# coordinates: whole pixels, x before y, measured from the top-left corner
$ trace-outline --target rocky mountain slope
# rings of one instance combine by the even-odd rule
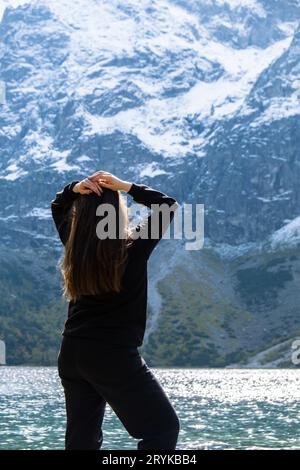
[[[0,334],[7,344],[8,363],[55,363],[66,306],[59,298],[59,277],[56,265],[62,251],[50,215],[49,204],[54,195],[65,183],[101,168],[129,179],[155,186],[175,195],[180,203],[203,203],[205,207],[205,242],[202,251],[186,251],[183,240],[162,241],[150,262],[149,308],[148,329],[142,351],[152,365],[221,366],[246,363],[254,354],[299,335],[299,178],[300,166],[299,143],[299,86],[300,2],[295,0],[156,0],[152,1],[88,0],[5,0],[0,5],[0,80],[5,86],[5,101],[0,106],[0,236]]]

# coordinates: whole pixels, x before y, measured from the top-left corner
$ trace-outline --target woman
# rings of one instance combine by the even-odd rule
[[[175,449],[179,431],[179,419],[164,390],[136,348],[142,345],[146,323],[147,291],[147,264],[149,257],[171,221],[178,206],[175,199],[145,185],[124,181],[105,171],[100,171],[83,180],[70,182],[51,202],[52,215],[61,240],[65,247],[60,266],[64,283],[64,296],[69,300],[68,317],[64,327],[62,342],[58,358],[58,369],[65,395],[67,420],[65,439],[65,449],[100,449],[103,440],[102,425],[106,403],[113,409],[130,435],[139,440],[136,449]],[[154,238],[150,229],[154,227],[154,208],[145,221],[137,225],[133,231],[129,230],[126,206],[121,192],[127,193],[136,202],[149,207],[154,203],[159,210],[166,203],[170,208],[168,217],[158,216],[158,235]],[[96,215],[104,204],[114,209],[117,237],[98,236],[105,225],[105,214]]]

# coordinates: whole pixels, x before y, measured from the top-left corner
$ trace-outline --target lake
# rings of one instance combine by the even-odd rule
[[[230,449],[289,448],[300,449],[300,375],[298,370],[279,369],[275,370],[253,369],[214,369],[150,368],[160,381],[174,406],[180,419],[181,427],[177,449]],[[65,413],[62,387],[55,367],[6,367],[0,367],[0,432],[1,438],[0,449],[62,449],[64,445]],[[103,425],[104,439],[103,450],[126,449],[135,449],[138,441],[129,435],[108,405]]]

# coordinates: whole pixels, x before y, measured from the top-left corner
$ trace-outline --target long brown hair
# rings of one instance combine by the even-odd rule
[[[75,200],[70,210],[69,217],[69,236],[65,246],[64,255],[60,263],[60,268],[63,279],[63,296],[74,301],[83,295],[98,295],[106,293],[120,292],[122,285],[121,281],[128,255],[127,250],[132,241],[128,224],[127,206],[120,192],[104,188],[101,197],[93,193],[86,195],[80,195]],[[118,220],[122,220],[123,237],[100,239],[96,232],[96,226],[102,217],[96,215],[97,209],[101,203],[110,204],[115,208],[117,230],[119,230]]]

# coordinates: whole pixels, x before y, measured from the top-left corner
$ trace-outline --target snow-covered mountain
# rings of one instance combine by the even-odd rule
[[[233,362],[241,349],[255,353],[277,340],[296,334],[298,293],[296,288],[299,259],[299,191],[300,161],[299,151],[300,79],[300,1],[296,0],[72,0],[0,0],[0,80],[5,86],[5,101],[0,107],[0,191],[2,202],[0,209],[3,311],[2,336],[6,337],[15,327],[5,317],[8,312],[20,319],[24,303],[32,312],[41,309],[44,301],[54,302],[58,279],[55,267],[59,245],[50,216],[49,201],[66,182],[102,168],[129,179],[168,189],[181,202],[205,203],[205,249],[197,254],[184,252],[180,242],[173,252],[172,271],[178,265],[177,280],[186,269],[187,291],[175,292],[179,304],[188,298],[187,293],[191,287],[195,298],[191,314],[205,334],[195,346],[189,329],[184,337],[187,344],[184,363],[188,364],[193,350],[193,364],[199,363],[206,339],[218,349],[203,364],[213,364],[216,357]],[[164,285],[158,265],[168,258],[161,247],[150,266],[153,276],[149,298],[150,326],[145,353],[153,354],[155,332],[170,306],[165,301],[169,292],[159,292],[159,285]],[[259,296],[265,278],[272,283],[263,287],[275,296],[288,292],[286,283],[290,283],[291,297],[285,306],[247,304],[249,283],[248,275],[276,270],[282,278],[282,264],[287,262],[289,275],[283,284],[262,276],[257,276],[259,285],[249,285],[252,296]],[[251,318],[246,334],[232,324],[230,334],[223,325],[232,309],[244,319]],[[157,362],[180,363],[177,355],[169,352],[170,345],[156,356]],[[266,335],[256,333],[256,340],[246,342],[255,328],[268,330],[270,312],[274,313],[274,324]],[[212,293],[206,303],[201,301],[203,284],[208,286]],[[215,311],[218,325],[210,323],[210,309]],[[180,315],[173,331],[186,325]],[[221,305],[217,303],[220,295],[229,300]],[[287,314],[290,319],[283,330]],[[284,260],[278,266],[275,258]]]

